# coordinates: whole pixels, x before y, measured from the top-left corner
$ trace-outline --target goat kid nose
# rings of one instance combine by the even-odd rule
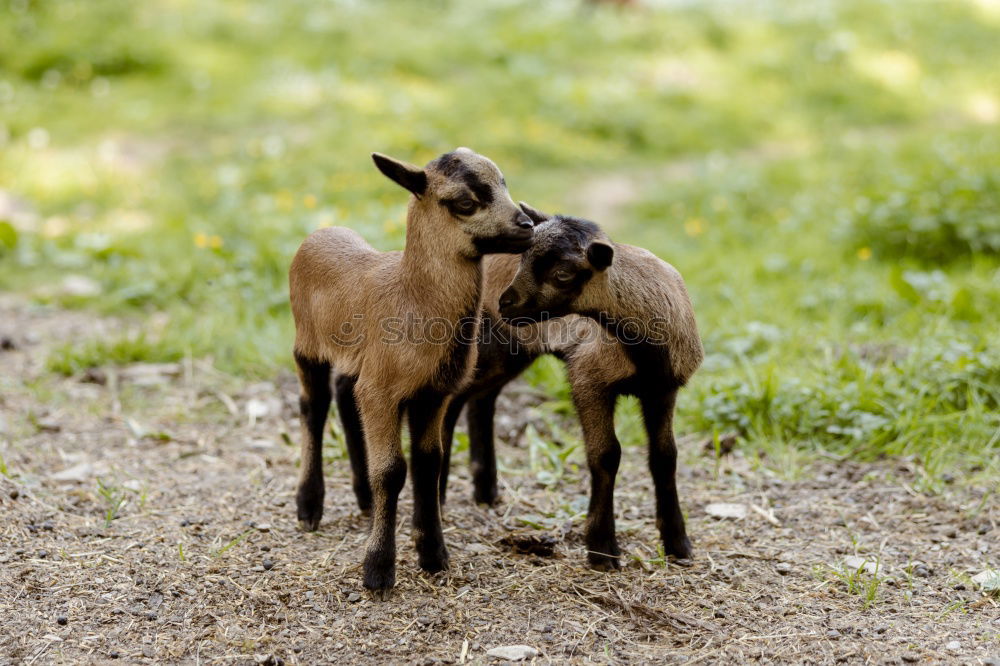
[[[515,223],[519,228],[526,229],[533,228],[534,225],[532,221],[528,216],[522,213],[515,219]]]

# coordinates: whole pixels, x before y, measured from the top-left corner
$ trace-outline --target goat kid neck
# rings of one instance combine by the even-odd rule
[[[482,256],[472,253],[470,240],[445,210],[431,202],[424,202],[412,196],[408,206],[406,238],[402,261],[403,290],[410,303],[412,313],[431,317],[444,317],[457,320],[471,312],[478,312],[482,295]]]

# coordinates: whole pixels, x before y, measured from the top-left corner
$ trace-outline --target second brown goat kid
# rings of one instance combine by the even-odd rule
[[[295,255],[289,274],[291,304],[296,328],[294,354],[301,386],[302,456],[297,501],[298,518],[304,530],[316,530],[322,516],[324,492],[321,449],[323,434],[331,399],[331,371],[335,374],[336,399],[343,424],[359,508],[373,513],[364,562],[364,586],[382,592],[395,585],[395,532],[397,501],[407,474],[399,434],[404,411],[409,419],[414,500],[413,531],[419,566],[432,573],[448,566],[440,519],[439,482],[442,461],[441,424],[449,395],[468,378],[475,364],[482,286],[482,257],[489,253],[521,253],[532,243],[533,223],[510,198],[502,174],[491,160],[462,147],[420,168],[376,153],[371,156],[382,173],[411,192],[404,251],[378,253],[350,228],[324,228],[308,236]]]
[[[595,335],[578,322],[572,336],[564,336],[540,351],[552,351],[566,359],[574,401],[582,425],[592,485],[585,538],[591,563],[602,568],[617,567],[619,554],[614,527],[613,493],[621,452],[614,428],[614,408],[619,395],[636,395],[640,402],[649,445],[649,466],[654,483],[656,502],[656,521],[665,552],[681,559],[692,556],[678,497],[675,478],[677,454],[672,422],[677,393],[699,366],[704,356],[690,300],[679,272],[645,249],[611,242],[595,223],[577,218],[546,215],[521,204],[537,224],[534,245],[519,258],[498,258],[497,265],[520,264],[512,282],[499,298],[499,315],[512,326],[526,328],[549,326],[565,315],[576,314],[597,325],[603,335]],[[486,439],[470,412],[470,450]],[[486,397],[494,400],[503,382],[494,381]],[[479,366],[488,365],[484,354]],[[475,393],[474,384],[466,392]]]

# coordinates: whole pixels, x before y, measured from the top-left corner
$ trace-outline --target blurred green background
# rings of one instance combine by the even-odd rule
[[[137,327],[115,339],[84,340],[57,350],[47,362],[54,372],[70,374],[95,364],[210,356],[221,369],[249,377],[269,376],[290,365],[291,320],[286,293],[287,263],[305,235],[321,225],[351,225],[382,250],[402,247],[406,196],[372,167],[368,154],[376,149],[420,164],[460,144],[489,155],[503,168],[513,196],[547,210],[591,216],[618,241],[644,245],[681,269],[692,293],[707,350],[706,363],[680,401],[681,429],[707,433],[739,430],[770,463],[793,472],[802,455],[915,455],[932,485],[954,468],[997,473],[1000,419],[1000,1],[936,2],[644,2],[625,7],[575,1],[479,2],[2,0],[0,15],[0,287],[48,303],[131,317]],[[569,410],[560,364],[548,359],[527,375],[553,397],[552,413]],[[622,407],[625,440],[640,442],[634,405]]]

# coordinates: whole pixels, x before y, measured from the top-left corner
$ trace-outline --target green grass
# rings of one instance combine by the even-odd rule
[[[21,202],[0,223],[0,288],[29,294],[39,301],[123,316],[144,331],[75,342],[52,353],[49,369],[69,375],[91,365],[210,356],[222,369],[247,377],[269,376],[289,364],[291,332],[285,271],[303,236],[320,225],[349,224],[382,250],[402,246],[405,195],[373,169],[367,154],[377,149],[418,163],[465,143],[500,163],[514,196],[549,210],[574,213],[575,195],[597,173],[635,173],[638,197],[608,229],[616,240],[647,246],[680,268],[691,289],[709,356],[679,403],[682,430],[742,432],[752,450],[773,464],[796,466],[803,451],[857,457],[915,455],[932,479],[948,468],[997,472],[1000,302],[1000,92],[1000,15],[994,2],[898,3],[845,0],[830,5],[708,1],[634,11],[584,7],[579,2],[370,3],[29,0],[0,6],[0,194]],[[527,374],[552,397],[548,409],[568,413],[571,404],[559,363],[548,359]],[[643,434],[633,402],[618,409],[624,444],[639,444]],[[95,295],[62,288],[66,275],[83,275],[100,286]],[[558,474],[562,465],[540,448],[535,473]]]

